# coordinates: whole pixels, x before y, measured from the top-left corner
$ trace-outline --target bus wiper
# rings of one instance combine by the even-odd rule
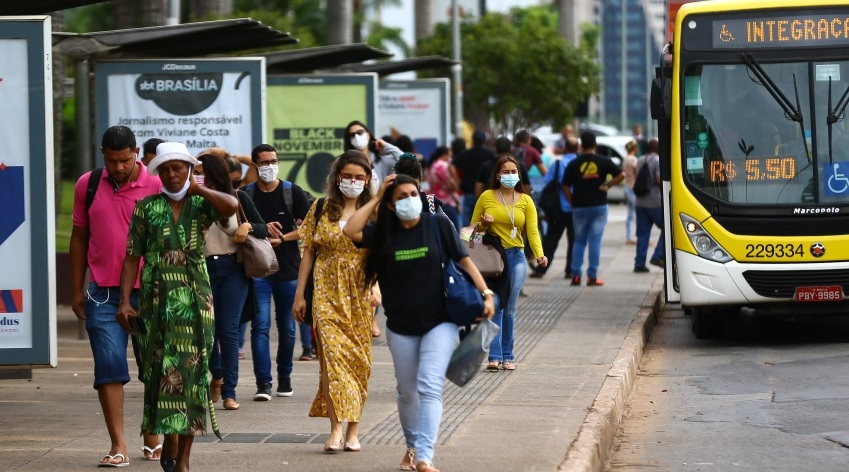
[[[832,79],[829,75],[828,92],[828,105],[829,113],[827,117],[828,135],[828,148],[829,164],[833,164],[832,157],[832,128],[833,124],[843,119],[846,107],[849,105],[849,100],[846,99],[849,97],[849,86],[838,101],[836,105],[832,109]]]
[[[808,148],[807,139],[805,139],[804,120],[801,110],[798,88],[795,74],[793,74],[795,98],[797,102],[795,106],[782,92],[757,61],[752,54],[748,52],[743,52],[741,56],[748,69],[756,75],[761,84],[769,93],[783,110],[786,119],[798,122],[805,148],[805,154],[810,162],[810,153]]]

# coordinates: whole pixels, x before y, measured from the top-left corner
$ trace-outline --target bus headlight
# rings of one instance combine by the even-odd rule
[[[702,226],[697,220],[682,213],[680,217],[686,233],[692,245],[700,257],[722,263],[724,263],[732,260],[732,258],[712,237]]]

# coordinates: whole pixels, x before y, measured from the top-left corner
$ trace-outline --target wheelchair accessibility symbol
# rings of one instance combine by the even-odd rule
[[[849,195],[849,162],[840,162],[827,165],[824,168],[824,179],[826,180],[825,195],[832,196]]]

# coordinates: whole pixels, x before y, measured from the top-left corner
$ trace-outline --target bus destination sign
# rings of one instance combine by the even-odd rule
[[[753,18],[738,18],[712,21],[713,47],[720,49],[738,49],[849,45],[849,15],[807,15],[785,16],[776,14],[768,17],[760,16]]]

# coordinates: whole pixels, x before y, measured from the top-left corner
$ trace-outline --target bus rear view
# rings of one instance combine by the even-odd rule
[[[849,96],[849,6],[837,1],[776,1],[719,1],[688,3],[678,11],[673,42],[670,48],[671,62],[663,61],[653,88],[653,110],[659,122],[667,237],[667,298],[693,310],[693,331],[699,338],[720,335],[724,316],[745,307],[761,311],[807,313],[847,311],[846,294],[849,289],[849,122],[845,119]]]

